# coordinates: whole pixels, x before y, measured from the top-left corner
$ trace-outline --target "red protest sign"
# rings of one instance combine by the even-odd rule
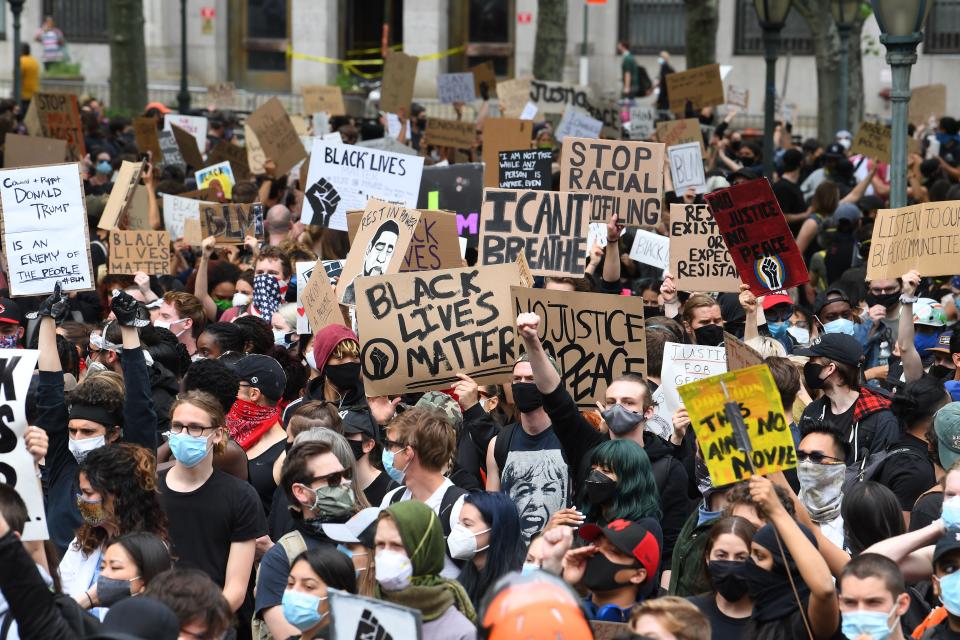
[[[708,194],[705,197],[742,280],[756,296],[784,289],[808,282],[809,278],[805,264],[770,185],[766,178],[759,178]]]

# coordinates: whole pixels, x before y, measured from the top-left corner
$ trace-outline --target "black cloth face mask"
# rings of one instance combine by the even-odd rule
[[[521,382],[523,383],[512,383],[511,387],[515,404],[521,413],[530,413],[542,407],[543,403],[543,398],[541,393],[535,383]]]

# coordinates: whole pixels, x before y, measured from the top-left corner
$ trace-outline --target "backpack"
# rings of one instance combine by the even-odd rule
[[[865,456],[856,463],[847,467],[846,473],[841,492],[845,493],[858,483],[863,481],[874,480],[879,476],[885,462],[892,456],[903,454],[926,460],[919,453],[908,447],[904,447],[895,449],[877,452]]]
[[[302,534],[298,531],[292,531],[281,537],[277,542],[285,551],[289,566],[292,566],[295,558],[308,549]],[[274,640],[265,621],[261,618],[254,616],[251,624],[252,636],[253,640]],[[256,582],[259,582],[260,566],[258,564],[256,574]]]
[[[454,505],[460,497],[468,493],[467,491],[455,485],[451,485],[445,491],[437,514],[441,524],[445,538],[449,536],[451,532],[450,518],[449,515]],[[406,489],[402,487],[394,491],[390,501],[391,505],[401,502]]]

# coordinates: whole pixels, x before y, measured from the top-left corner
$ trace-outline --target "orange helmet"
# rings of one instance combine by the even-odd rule
[[[487,640],[592,640],[593,634],[576,597],[567,586],[554,576],[540,571],[527,576],[516,573],[509,574],[499,581],[485,600],[480,617],[482,632]]]

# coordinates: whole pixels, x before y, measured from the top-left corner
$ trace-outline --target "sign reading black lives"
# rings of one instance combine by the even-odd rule
[[[458,380],[456,373],[463,372],[481,384],[503,383],[511,379],[514,360],[515,315],[511,315],[510,286],[521,284],[521,267],[515,263],[492,266],[405,273],[359,278],[356,315],[362,340],[361,363],[366,394],[373,396],[449,388]]]
[[[531,150],[503,151],[499,152],[499,167],[500,173],[499,188],[516,189],[550,190],[552,183],[552,163],[553,155],[551,151],[535,149]]]

